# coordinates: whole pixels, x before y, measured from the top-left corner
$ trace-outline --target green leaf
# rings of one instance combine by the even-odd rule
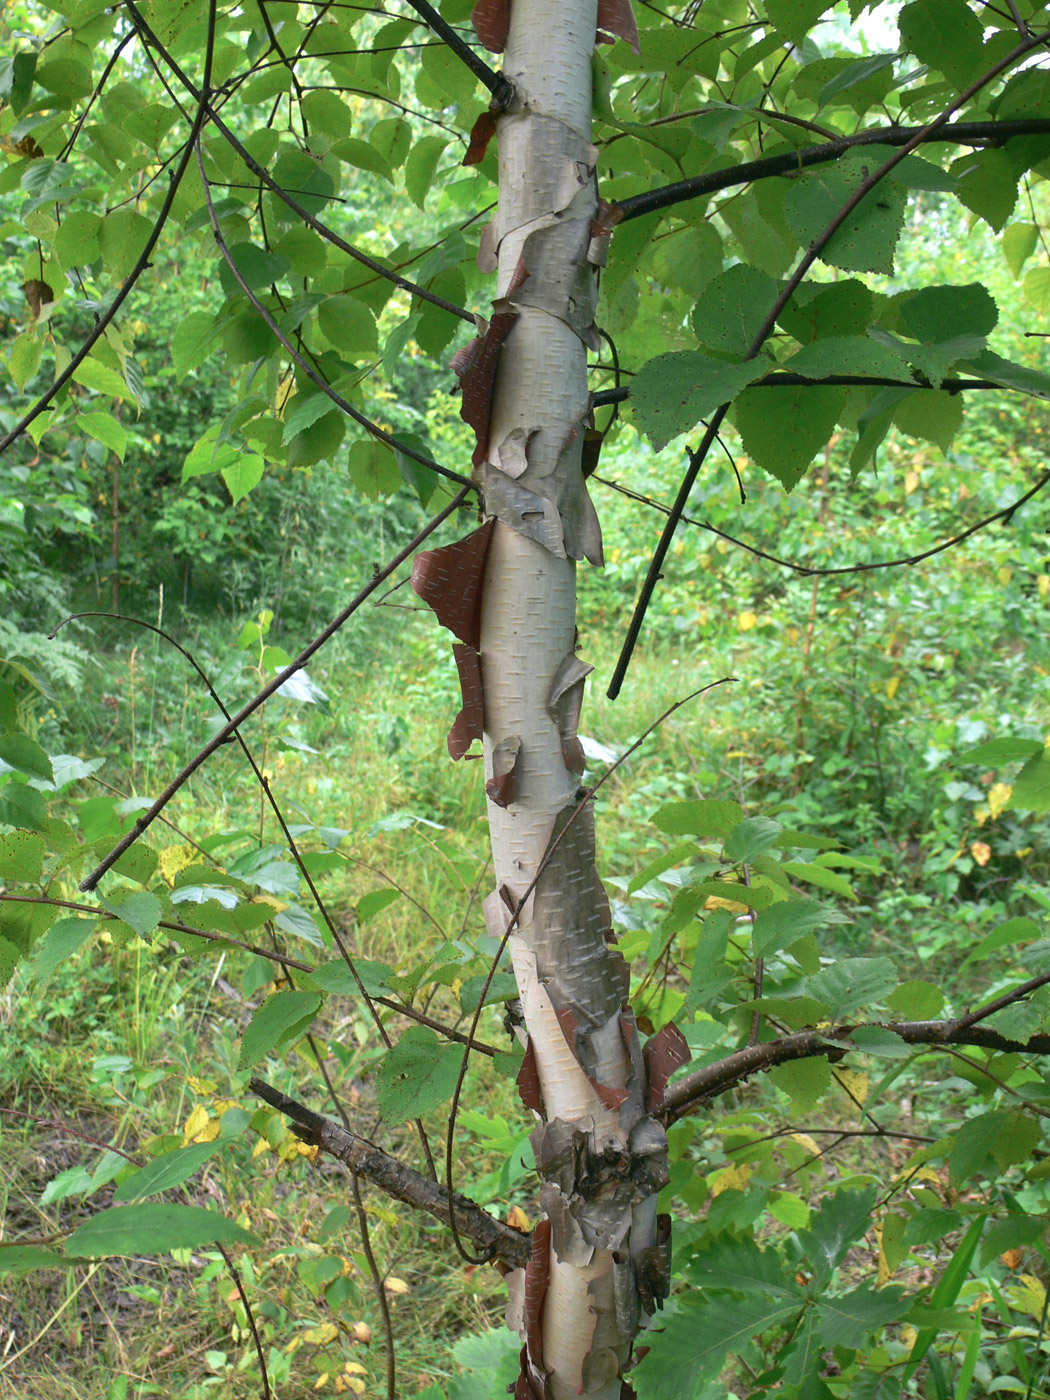
[[[752,817],[735,824],[725,842],[723,852],[726,859],[735,863],[752,861],[775,845],[782,831],[781,824],[767,817]]]
[[[935,1308],[950,1308],[956,1302],[970,1267],[983,1228],[988,1217],[980,1214],[972,1222],[935,1288],[931,1298],[931,1305]],[[936,1336],[936,1328],[926,1328],[919,1331],[913,1344],[902,1379],[904,1385],[914,1374]]]
[[[898,17],[898,26],[903,47],[919,61],[941,72],[957,91],[963,91],[976,78],[983,65],[983,33],[981,24],[972,10],[960,0],[915,0],[902,9]]]
[[[11,782],[0,790],[0,821],[15,827],[37,831],[45,831],[48,821],[47,803],[39,791],[23,783]]]
[[[237,1070],[252,1068],[283,1043],[298,1037],[310,1024],[322,1005],[323,998],[320,994],[304,991],[284,991],[271,994],[254,1013],[243,1034]]]
[[[876,1191],[872,1185],[861,1191],[840,1190],[826,1198],[808,1230],[799,1233],[799,1239],[806,1258],[815,1271],[815,1282],[819,1288],[843,1261],[850,1247],[863,1237],[873,1222]]]
[[[181,383],[189,373],[200,366],[217,349],[222,327],[211,313],[204,311],[192,312],[181,320],[174,333],[171,344],[172,359],[177,381]]]
[[[365,140],[353,137],[344,137],[334,142],[330,152],[343,162],[376,175],[388,181],[392,181],[392,172],[388,161]]]
[[[902,228],[907,199],[903,191],[889,178],[885,178],[862,199],[825,246],[819,257],[827,265],[848,270],[893,274],[895,248]],[[794,181],[784,198],[784,215],[788,225],[805,248],[818,238],[890,152],[881,147],[869,150],[862,156],[844,156],[834,163],[815,168]]]
[[[824,1056],[788,1062],[777,1066],[770,1071],[768,1077],[776,1086],[788,1094],[796,1111],[803,1114],[811,1111],[831,1086],[832,1080],[830,1064]]]
[[[376,1085],[377,1102],[384,1119],[393,1126],[419,1117],[452,1097],[463,1056],[463,1048],[453,1043],[443,1042],[427,1026],[410,1026],[380,1062]]]
[[[116,1203],[137,1201],[169,1189],[183,1182],[212,1157],[221,1144],[217,1141],[202,1143],[194,1143],[163,1155],[148,1163],[123,1182],[114,1192],[113,1199]]]
[[[813,26],[829,6],[826,0],[767,0],[766,11],[773,27],[793,43],[802,46]]]
[[[746,453],[790,491],[801,479],[816,454],[829,440],[846,402],[847,390],[839,387],[798,385],[773,389],[747,389],[737,399],[734,408],[734,420]]]
[[[221,470],[221,476],[231,494],[233,504],[236,505],[256,487],[262,479],[265,466],[264,459],[259,454],[248,452],[240,452],[235,461]]]
[[[45,1268],[62,1268],[69,1267],[73,1261],[55,1252],[34,1246],[19,1245],[0,1242],[0,1275],[7,1273],[23,1273]]]
[[[385,444],[369,436],[351,444],[347,461],[350,478],[356,488],[369,499],[376,500],[401,488],[402,480],[394,452]]]
[[[121,1255],[159,1254],[181,1248],[193,1248],[216,1242],[257,1244],[255,1237],[234,1222],[214,1212],[194,1206],[157,1203],[146,1205],[126,1205],[99,1212],[78,1228],[64,1243],[67,1257],[94,1258]]]
[[[969,284],[965,286],[946,286],[926,287],[901,299],[900,304],[901,315],[908,332],[922,343],[937,343],[968,335],[987,336],[998,322],[998,306],[987,290],[982,284]]]
[[[891,1059],[903,1059],[915,1053],[913,1048],[897,1033],[887,1028],[879,1026],[860,1026],[852,1034],[851,1039],[856,1048],[863,1053]]]
[[[898,984],[897,972],[892,961],[885,957],[872,958],[843,958],[806,980],[806,994],[827,1002],[836,1018],[844,1017],[861,1008],[867,1009],[890,994]]]
[[[14,338],[7,356],[7,366],[18,390],[22,392],[38,371],[41,363],[43,346],[38,334],[34,331],[27,331]]]
[[[788,1321],[801,1310],[797,1298],[762,1299],[751,1296],[739,1300],[716,1296],[710,1299],[687,1294],[678,1311],[665,1320],[662,1326],[645,1334],[649,1350],[634,1373],[645,1400],[707,1400],[706,1383],[719,1375],[729,1355],[744,1349],[758,1334]]]
[[[164,913],[164,905],[156,895],[148,891],[139,891],[117,898],[103,898],[100,902],[105,909],[133,929],[136,934],[149,941]]]
[[[365,893],[357,903],[356,910],[358,921],[363,924],[403,897],[400,890],[388,886]]]
[[[856,899],[856,895],[850,883],[842,876],[822,865],[802,862],[782,862],[781,869],[792,879],[807,883],[849,899]]]
[[[1050,374],[1030,367],[1013,363],[989,351],[985,351],[969,359],[970,366],[980,376],[990,379],[1006,388],[1013,389],[1050,402]]]
[[[747,354],[760,328],[774,305],[781,285],[767,274],[740,262],[716,277],[706,286],[696,304],[690,318],[694,332],[703,346],[740,357]]]
[[[53,784],[54,776],[50,759],[38,743],[20,731],[14,731],[0,736],[0,761],[9,768],[30,778],[42,780]]]
[[[322,965],[311,975],[312,981],[324,991],[347,996],[359,996],[360,992],[349,968],[342,959],[334,959]],[[392,969],[385,964],[366,959],[354,958],[354,966],[369,996],[388,995],[391,989],[388,980],[393,974]]]
[[[821,379],[834,374],[888,377],[907,381],[909,374],[903,359],[888,346],[864,336],[853,335],[849,336],[831,336],[808,345],[784,363],[781,368],[814,379]]]
[[[72,374],[74,381],[101,394],[125,400],[132,400],[134,395],[122,377],[111,367],[89,356],[79,364]]]
[[[101,216],[93,212],[82,210],[67,211],[56,233],[53,246],[55,255],[64,268],[83,267],[96,261],[100,255],[99,234],[102,224]]]
[[[340,354],[351,360],[375,357],[379,350],[378,334],[375,317],[366,304],[343,294],[325,299],[318,308],[318,324],[323,334]]]
[[[1038,741],[1005,736],[997,739],[990,740],[964,752],[959,758],[962,763],[996,766],[1020,759],[1028,759],[1042,752],[1044,745]]]
[[[333,137],[343,137],[349,133],[353,120],[350,108],[335,91],[321,88],[309,91],[303,95],[299,105],[303,117],[311,129],[315,128]]]
[[[738,1238],[722,1235],[705,1245],[703,1249],[688,1255],[682,1262],[683,1273],[690,1283],[705,1290],[736,1290],[759,1293],[768,1296],[789,1296],[803,1303],[804,1297],[791,1271],[773,1249],[761,1250],[751,1237]]]
[[[86,434],[110,449],[123,462],[125,458],[128,438],[127,431],[121,422],[109,414],[97,411],[77,415],[77,426]]]
[[[300,430],[288,444],[287,459],[289,467],[300,468],[313,465],[324,460],[332,460],[341,445],[346,429],[346,415],[337,407],[329,402],[329,410]],[[322,394],[313,397],[325,399]]]
[[[917,979],[912,979],[900,984],[885,1000],[886,1007],[906,1019],[930,1019],[936,1017],[943,1009],[945,997],[942,991],[932,983]]]
[[[752,927],[752,945],[754,956],[761,957],[788,947],[804,935],[820,929],[833,920],[835,911],[827,909],[816,901],[808,898],[793,898],[775,903],[758,914]]]
[[[912,1301],[899,1286],[890,1286],[877,1290],[868,1285],[864,1285],[844,1295],[838,1296],[822,1295],[819,1313],[818,1330],[821,1342],[826,1347],[859,1348],[874,1330],[902,1316],[910,1306]]]
[[[1050,760],[1044,750],[1027,761],[1013,783],[1009,805],[1014,808],[1040,813],[1050,811]]]
[[[0,836],[0,881],[34,883],[41,879],[45,844],[41,836],[24,831],[16,831]]]
[[[1018,169],[1006,151],[994,147],[969,153],[954,162],[950,169],[957,180],[957,195],[963,203],[998,232],[1007,222],[1016,204],[1018,189]]]
[[[690,834],[700,836],[726,837],[735,825],[743,819],[743,809],[736,802],[714,799],[703,799],[695,801],[675,802],[661,807],[652,818],[652,822],[660,830],[669,834]]]
[[[424,209],[427,195],[434,186],[434,175],[439,161],[451,138],[440,136],[424,136],[415,142],[405,164],[404,175],[405,189],[418,208]]]
[[[121,281],[130,274],[141,254],[153,228],[153,222],[129,207],[113,211],[105,216],[98,231],[98,243],[104,267]]]
[[[769,371],[769,361],[763,357],[744,363],[734,364],[697,352],[670,352],[646,363],[632,381],[630,402],[640,428],[659,450],[678,434],[692,429],[700,419],[708,416],[722,404],[732,401],[745,387]]]
[[[67,917],[58,920],[33,947],[28,973],[31,984],[40,991],[44,990],[57,967],[79,950],[96,929],[96,920],[77,917]]]
[[[1017,917],[1000,924],[981,940],[959,966],[960,973],[973,963],[982,959],[992,952],[1006,946],[1021,942],[1029,942],[1040,938],[1042,932],[1039,926],[1033,919],[1025,917]]]
[[[948,451],[964,417],[963,395],[929,389],[918,389],[901,401],[893,411],[893,421],[901,431],[911,436],[934,443],[944,451]]]

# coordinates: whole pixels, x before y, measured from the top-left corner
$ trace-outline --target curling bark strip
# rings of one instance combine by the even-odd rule
[[[595,347],[596,274],[609,233],[599,220],[591,126],[591,55],[602,16],[595,0],[513,0],[503,64],[515,96],[497,122],[500,176],[499,210],[478,254],[481,267],[498,275],[492,320],[457,361],[465,418],[475,430],[474,472],[489,522],[487,533],[419,558],[412,583],[459,640],[456,653],[464,688],[464,709],[449,739],[453,757],[461,757],[464,714],[475,716],[483,735],[496,889],[484,904],[489,931],[507,940],[525,1016],[527,1053],[521,1092],[538,1119],[533,1137],[546,1222],[535,1234],[529,1265],[510,1274],[508,1321],[524,1341],[516,1400],[618,1400],[638,1323],[661,1304],[667,1284],[669,1222],[656,1218],[656,1193],[666,1180],[666,1137],[647,1109],[646,1067],[628,1001],[628,968],[613,944],[608,902],[596,871],[592,810],[579,811],[582,758],[577,729],[587,666],[576,654],[576,561],[602,562],[601,531],[582,478],[581,455],[588,412],[586,352]]]

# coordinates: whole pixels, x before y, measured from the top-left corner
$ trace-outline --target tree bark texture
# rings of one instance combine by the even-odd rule
[[[497,124],[500,177],[498,214],[482,242],[479,262],[498,277],[492,318],[483,334],[455,360],[463,392],[463,416],[475,429],[474,477],[483,495],[487,523],[469,539],[419,558],[413,584],[455,634],[465,704],[448,738],[453,758],[483,737],[496,888],[484,905],[489,931],[502,938],[518,914],[508,944],[524,1012],[528,1046],[518,1087],[538,1122],[533,1134],[545,1219],[534,1232],[531,1261],[509,1275],[508,1323],[524,1340],[516,1400],[611,1400],[630,1392],[622,1379],[640,1321],[661,1303],[667,1288],[669,1221],[656,1215],[656,1193],[666,1179],[666,1137],[649,1110],[671,1071],[658,1063],[652,1084],[628,1000],[629,970],[614,944],[607,898],[596,871],[593,812],[579,796],[584,756],[576,733],[588,667],[576,654],[576,562],[602,563],[601,531],[582,479],[581,454],[589,407],[585,358],[596,345],[597,274],[609,233],[600,222],[591,131],[592,49],[604,15],[596,0],[513,0],[503,66],[515,96]],[[685,1047],[674,1030],[657,1037],[658,1062]],[[623,4],[614,19],[620,33],[634,25]]]

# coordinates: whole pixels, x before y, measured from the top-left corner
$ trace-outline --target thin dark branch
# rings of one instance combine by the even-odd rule
[[[80,885],[82,891],[94,890],[100,878],[149,826],[186,782],[214,752],[218,750],[248,718],[294,674],[305,666],[314,654],[332,637],[386,579],[411,556],[430,535],[465,502],[469,491],[465,487],[405,545],[382,569],[377,569],[373,576],[348,605],[302,650],[289,667],[265,686],[233,716],[169,783],[155,802],[136,822],[126,835]]]
[[[682,515],[681,522],[707,531],[759,558],[805,577],[819,577],[862,573],[917,564],[960,544],[998,520],[1008,520],[1050,482],[1050,471],[1039,478],[1036,484],[1010,505],[980,520],[966,530],[924,551],[907,557],[843,566],[827,567],[809,566],[776,556],[727,533],[709,522]],[[595,474],[592,479],[641,504],[646,505],[669,516],[670,508],[655,500]]]
[[[776,371],[747,386],[751,388],[770,388],[814,386],[933,388],[930,382],[921,376],[908,380],[877,376],[840,374],[830,375],[816,379],[789,371]],[[997,390],[1008,392],[1002,384],[990,380],[949,378],[942,381],[939,389],[950,394],[976,390]],[[596,408],[622,402],[630,398],[630,386],[619,386],[605,390],[597,391],[591,395],[591,407]]]
[[[454,28],[425,0],[408,0],[409,4],[435,34],[439,36],[452,51],[492,95],[495,104],[502,110],[506,108],[513,90],[509,81],[502,73],[494,71],[470,46]]]
[[[1050,120],[1035,117],[998,121],[948,123],[931,132],[929,127],[890,127],[869,129],[828,142],[706,173],[621,200],[614,206],[620,213],[622,222],[702,196],[770,177],[792,175],[803,169],[837,159],[849,150],[870,145],[909,146],[937,142],[974,146],[1000,142],[1015,136],[1050,134]]]
[[[468,1198],[454,1194],[450,1213],[448,1195],[444,1187],[404,1164],[365,1139],[341,1127],[280,1092],[259,1078],[251,1078],[249,1088],[258,1096],[293,1120],[303,1141],[315,1144],[377,1185],[387,1194],[456,1228],[484,1249],[487,1259],[500,1258],[513,1267],[524,1267],[530,1256],[529,1238],[500,1222]]]

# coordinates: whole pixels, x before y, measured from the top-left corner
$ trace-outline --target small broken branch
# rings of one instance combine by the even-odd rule
[[[251,1091],[292,1120],[298,1136],[349,1166],[353,1172],[370,1180],[390,1196],[447,1224],[452,1224],[448,1194],[445,1187],[416,1171],[368,1141],[292,1099],[254,1076],[249,1085]],[[524,1268],[530,1257],[529,1237],[502,1223],[468,1198],[456,1193],[453,1198],[455,1228],[489,1253],[513,1268]]]

